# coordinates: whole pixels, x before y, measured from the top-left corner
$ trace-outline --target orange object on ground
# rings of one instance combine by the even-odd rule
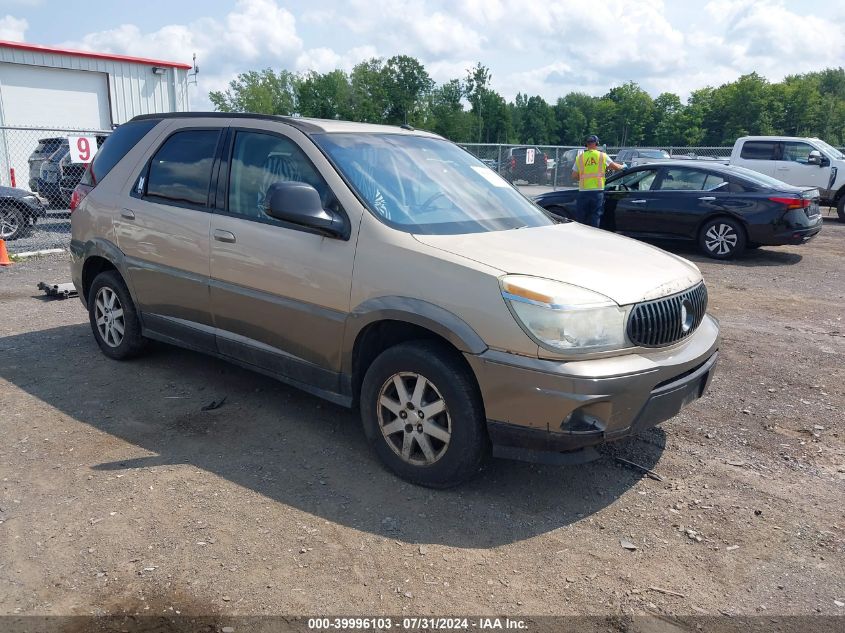
[[[5,244],[5,240],[0,239],[0,266],[7,266],[13,264],[9,257]]]

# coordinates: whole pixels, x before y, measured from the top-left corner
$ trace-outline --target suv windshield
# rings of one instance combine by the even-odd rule
[[[670,156],[668,152],[664,150],[654,149],[646,149],[644,150],[638,150],[640,156],[648,158],[669,158]]]
[[[388,225],[407,232],[422,234],[457,234],[494,231],[555,224],[552,219],[478,159],[450,142],[441,139],[399,134],[360,134],[337,133],[314,135],[314,140],[329,157],[373,213]]]

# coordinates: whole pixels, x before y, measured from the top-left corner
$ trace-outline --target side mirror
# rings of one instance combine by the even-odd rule
[[[317,230],[335,237],[344,237],[346,233],[346,227],[343,218],[334,212],[323,208],[320,196],[316,189],[308,183],[292,181],[274,183],[268,190],[265,205],[265,213],[269,216],[285,222]]]
[[[808,156],[808,164],[821,165],[822,161],[822,155],[820,151],[816,150],[811,150]]]

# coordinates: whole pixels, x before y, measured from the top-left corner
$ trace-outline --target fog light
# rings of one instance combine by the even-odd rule
[[[582,409],[576,409],[563,420],[560,427],[562,431],[574,434],[593,434],[604,433],[606,426],[604,421],[594,416],[584,412]]]

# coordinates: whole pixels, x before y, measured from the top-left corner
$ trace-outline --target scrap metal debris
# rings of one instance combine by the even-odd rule
[[[51,296],[60,299],[65,299],[72,296],[77,296],[77,291],[73,283],[50,284],[43,282],[39,282],[37,288],[45,292],[47,296]]]

